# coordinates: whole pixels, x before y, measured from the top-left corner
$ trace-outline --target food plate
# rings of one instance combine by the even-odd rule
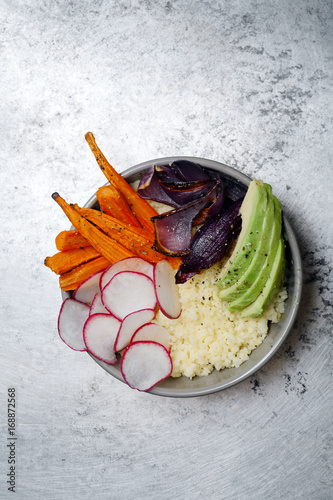
[[[150,390],[149,393],[160,396],[181,398],[202,396],[214,393],[231,387],[243,381],[253,375],[267,363],[278,350],[286,339],[295,321],[300,302],[302,285],[302,269],[300,253],[295,235],[285,215],[283,215],[283,228],[286,238],[286,251],[287,263],[285,281],[288,293],[285,310],[279,322],[270,326],[269,332],[263,343],[252,352],[247,361],[237,368],[226,368],[220,371],[215,370],[207,376],[190,379],[184,376],[177,378],[169,378],[164,380]],[[166,157],[143,162],[124,171],[121,175],[129,182],[133,182],[141,178],[145,171],[152,165],[165,165],[177,160],[188,160],[217,171],[246,187],[250,184],[251,178],[231,167],[210,159],[182,156],[180,157]],[[120,369],[119,361],[114,365],[108,365],[89,354],[101,367],[118,380],[124,382]],[[93,207],[97,202],[97,198],[93,195],[84,206]],[[71,295],[66,292],[62,292],[63,300]]]

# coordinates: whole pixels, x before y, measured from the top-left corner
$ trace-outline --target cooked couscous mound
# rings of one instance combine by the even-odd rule
[[[179,287],[182,310],[180,317],[176,320],[169,319],[159,312],[155,321],[166,327],[170,333],[172,344],[171,355],[173,363],[172,377],[178,377],[182,375],[191,378],[195,376],[206,376],[214,369],[219,370],[232,367],[238,367],[249,358],[250,353],[262,343],[268,332],[269,322],[277,323],[284,311],[284,304],[287,297],[287,290],[282,290],[260,318],[255,319],[249,318],[241,319],[239,313],[228,311],[224,303],[218,296],[219,289],[214,284],[220,271],[221,264],[217,264],[208,270],[201,273]]]

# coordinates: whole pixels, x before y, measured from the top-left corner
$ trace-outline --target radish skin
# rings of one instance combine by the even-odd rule
[[[79,301],[83,302],[90,305],[92,302],[96,293],[100,290],[99,285],[100,279],[102,272],[97,272],[88,278],[79,285],[73,293],[72,297]]]
[[[146,275],[150,278],[153,279],[154,266],[150,263],[139,257],[129,257],[117,262],[108,267],[102,274],[100,280],[100,289],[102,290],[110,281],[114,275],[120,272],[125,271],[130,271],[139,272]]]
[[[132,343],[126,347],[122,357],[120,366],[122,375],[125,381],[130,387],[139,391],[148,391],[157,384],[171,375],[172,369],[172,361],[170,355],[163,345],[158,343],[149,341],[140,341]]]
[[[114,351],[114,342],[119,331],[120,323],[115,317],[109,314],[98,313],[90,316],[89,317],[86,322],[83,329],[83,337],[86,348],[92,355],[110,365],[115,364],[118,360]]]
[[[123,271],[116,274],[103,289],[101,295],[102,301],[107,310],[121,321],[129,314],[136,311],[144,309],[155,309],[157,302],[153,281],[144,274],[131,271]]]
[[[154,267],[154,283],[157,300],[161,311],[165,316],[171,319],[177,319],[181,313],[181,306],[178,287],[175,282],[174,270],[167,260],[160,260]]]
[[[152,322],[145,324],[139,328],[137,330],[132,337],[131,342],[144,341],[153,341],[162,344],[170,353],[171,347],[171,340],[170,335],[167,329],[161,325]]]
[[[95,314],[99,313],[110,314],[103,304],[101,298],[101,292],[97,292],[95,295],[90,307],[90,310],[89,315]]]
[[[72,298],[66,298],[62,304],[58,318],[58,332],[60,337],[68,347],[76,351],[86,351],[86,347],[83,338],[83,327],[89,315],[89,305]]]
[[[120,327],[114,346],[114,351],[118,352],[122,350],[130,343],[134,333],[143,325],[149,322],[153,319],[155,315],[155,311],[152,309],[145,309],[143,310],[135,311],[126,316],[123,320]]]

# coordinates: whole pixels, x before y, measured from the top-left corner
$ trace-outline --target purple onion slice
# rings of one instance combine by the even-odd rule
[[[177,207],[180,205],[174,201],[168,194],[159,181],[159,174],[155,167],[151,165],[142,178],[139,184],[137,191],[140,196],[145,199],[151,200],[168,205],[173,207]]]
[[[180,181],[173,183],[165,182],[162,184],[165,191],[172,200],[179,206],[183,206],[198,200],[207,195],[213,191],[216,184],[216,182],[211,179],[206,180],[190,181]]]
[[[138,187],[138,193],[142,198],[156,201],[176,208],[192,202],[207,194],[216,181],[198,164],[187,160],[174,161],[171,165],[154,165],[149,168],[141,180]]]
[[[234,234],[238,229],[241,223],[241,217],[239,212],[243,199],[243,197],[235,202],[227,209],[223,213],[212,218],[199,228],[192,240],[190,247],[190,252],[183,260],[176,274],[176,284],[184,283],[200,271],[207,269],[222,259],[226,252],[232,240]]]
[[[193,221],[203,207],[206,205],[207,201],[206,196],[198,201],[196,201],[185,206],[151,218],[155,229],[155,241],[153,247],[155,250],[170,256],[183,256],[189,254],[192,235],[192,229]]]
[[[224,191],[224,187],[221,181],[219,179],[216,183],[215,187],[211,194],[208,204],[200,211],[198,215],[193,222],[195,226],[203,224],[211,218],[221,213],[224,203],[225,198]]]
[[[229,198],[229,201],[236,201],[242,197],[246,195],[247,188],[240,183],[231,178],[227,175],[225,175],[220,172],[210,169],[206,167],[203,167],[206,173],[210,175],[210,177],[216,180],[221,180],[224,186],[225,196],[227,198]]]
[[[202,180],[211,178],[211,176],[197,163],[192,162],[188,160],[177,160],[171,163],[171,167],[175,173],[178,173],[179,177],[184,179],[188,181],[197,180]]]
[[[247,189],[246,187],[230,179],[226,179],[224,182],[225,190],[225,195],[233,202],[245,196]]]

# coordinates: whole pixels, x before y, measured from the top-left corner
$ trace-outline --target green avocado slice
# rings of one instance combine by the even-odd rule
[[[234,249],[228,261],[222,269],[219,277],[215,284],[222,289],[230,287],[240,278],[250,265],[255,255],[255,250],[258,246],[262,236],[262,230],[266,212],[268,196],[267,195],[267,190],[262,180],[253,179],[250,184],[247,192],[241,207],[240,212],[242,219],[242,228]]]
[[[250,317],[255,318],[259,317],[281,289],[283,284],[286,261],[285,258],[285,245],[283,239],[280,237],[276,257],[268,279],[258,298],[247,307],[242,310],[241,314],[241,318]]]
[[[270,252],[276,248],[281,232],[281,226],[276,219],[276,209],[274,199],[271,193],[271,187],[266,186],[268,193],[268,201],[260,239],[258,246],[255,250],[255,254],[248,268],[238,280],[231,286],[220,291],[219,296],[222,300],[231,301],[235,300],[248,291],[256,280],[262,269],[263,263]]]
[[[255,301],[263,289],[271,273],[276,257],[281,236],[282,223],[281,204],[273,195],[271,196],[274,206],[274,217],[272,226],[269,237],[269,249],[264,258],[259,260],[257,270],[257,276],[248,289],[234,300],[229,303],[226,307],[231,311],[240,311]]]

